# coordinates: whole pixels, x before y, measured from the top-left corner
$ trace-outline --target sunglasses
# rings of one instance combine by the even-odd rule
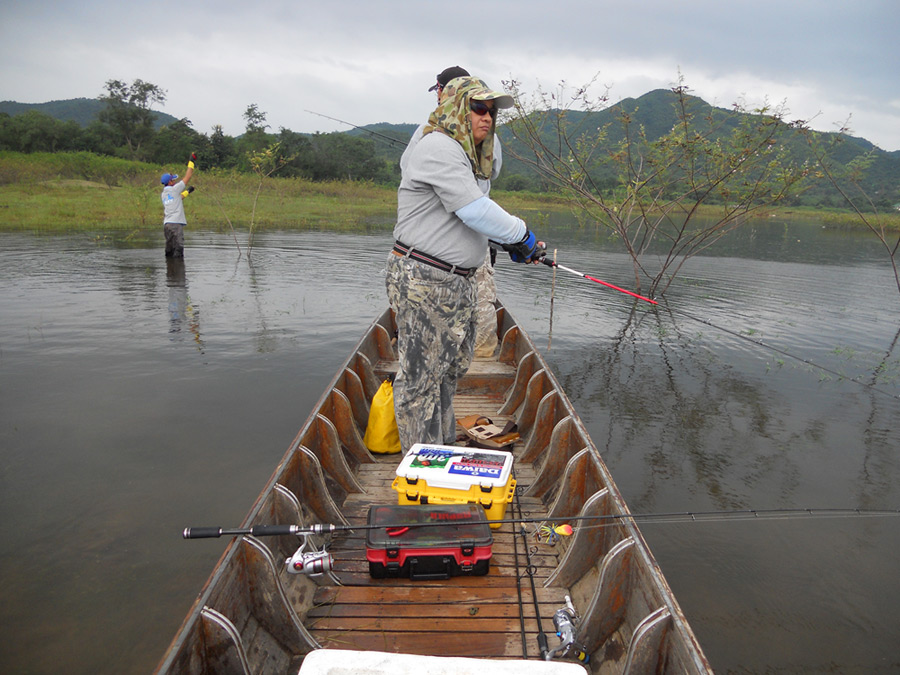
[[[470,101],[470,110],[478,115],[490,114],[492,118],[495,117],[497,113],[496,107],[490,107],[485,103],[481,101],[474,101]]]

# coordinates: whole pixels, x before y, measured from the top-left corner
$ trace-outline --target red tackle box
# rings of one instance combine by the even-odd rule
[[[482,507],[475,504],[444,504],[440,505],[395,505],[373,506],[369,509],[366,552],[371,578],[409,578],[414,580],[443,579],[460,575],[487,575],[492,551],[493,537]]]

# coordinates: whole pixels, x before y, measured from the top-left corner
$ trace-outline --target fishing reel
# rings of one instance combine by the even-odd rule
[[[314,549],[306,551],[308,545],[312,547],[308,538],[310,534],[300,534],[303,540],[301,545],[294,554],[285,560],[286,569],[289,573],[316,576],[331,572],[333,568],[333,556],[325,550],[318,551]]]
[[[555,611],[552,619],[557,635],[560,639],[560,645],[546,653],[545,660],[550,660],[556,657],[565,658],[573,658],[585,664],[589,661],[589,656],[583,644],[577,640],[577,628],[578,618],[570,597],[565,596],[566,606]]]

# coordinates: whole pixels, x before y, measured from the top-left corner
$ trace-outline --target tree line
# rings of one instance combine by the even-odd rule
[[[379,133],[363,127],[349,133],[304,134],[282,127],[275,133],[268,126],[266,113],[251,103],[244,112],[245,132],[237,137],[228,136],[218,124],[207,134],[196,131],[187,117],[160,126],[152,106],[164,104],[167,92],[158,86],[138,79],[129,84],[110,79],[98,99],[103,107],[87,127],[33,110],[13,116],[0,112],[0,149],[27,153],[84,151],[167,166],[182,164],[191,151],[199,153],[201,169],[220,168],[254,172],[254,159],[265,151],[278,176],[323,180],[365,180],[395,186],[399,180],[399,156],[406,139],[399,125]],[[613,194],[634,179],[620,162],[607,160],[620,155],[622,142],[640,157],[648,156],[647,147],[666,137],[675,126],[688,124],[695,133],[705,119],[726,116],[719,133],[730,132],[747,118],[748,110],[723,111],[692,96],[686,97],[694,109],[689,120],[679,120],[679,98],[674,91],[660,90],[610,106],[585,106],[579,110],[561,105],[560,98],[544,103],[536,109],[505,116],[498,132],[504,144],[504,168],[494,187],[506,191],[560,192],[560,183],[539,168],[533,143],[524,143],[519,127],[540,129],[540,142],[577,156],[579,147],[593,147],[593,157],[579,167],[595,194]],[[885,153],[863,140],[844,134],[823,134],[841,141],[827,153],[838,169],[853,168],[856,184],[866,193],[861,210],[894,210],[900,199],[900,153]],[[810,180],[783,198],[781,205],[826,208],[847,208],[847,199],[829,180]],[[820,163],[811,152],[805,135],[789,127],[777,139],[779,147],[797,163]],[[641,132],[641,138],[624,139],[626,126],[619,123],[623,112]],[[720,193],[707,195],[706,203],[719,204],[725,201]]]
[[[0,112],[0,149],[26,153],[87,151],[98,154],[152,163],[162,166],[183,164],[193,151],[199,155],[202,169],[220,168],[253,171],[252,158],[265,150],[275,154],[279,175],[300,177],[312,180],[365,180],[383,183],[395,182],[398,172],[393,163],[377,156],[374,141],[341,133],[302,134],[283,127],[273,134],[266,122],[267,115],[254,104],[249,104],[243,115],[246,124],[245,133],[237,137],[226,135],[220,125],[214,126],[209,134],[197,131],[189,119],[183,118],[157,129],[153,106],[165,103],[167,93],[157,85],[137,79],[130,84],[117,80],[106,81],[104,94],[97,98],[105,105],[95,120],[84,127],[73,121],[62,121],[35,109],[13,116]]]
[[[900,292],[900,240],[896,228],[900,198],[900,159],[848,134],[846,128],[835,134],[813,132],[808,121],[787,119],[785,106],[749,107],[738,101],[730,110],[713,107],[691,94],[680,78],[677,86],[609,106],[608,92],[596,95],[589,84],[571,91],[563,82],[556,91],[523,94],[515,80],[505,83],[516,105],[503,113],[501,132],[505,165],[495,188],[553,192],[567,197],[582,222],[608,231],[632,258],[635,289],[647,284],[650,296],[664,294],[685,263],[730,232],[780,206],[848,207],[884,246]],[[359,180],[397,184],[400,141],[360,127],[371,139],[343,133],[306,135],[283,127],[270,133],[266,113],[251,103],[244,112],[245,132],[238,138],[227,136],[218,124],[209,135],[199,133],[186,117],[157,128],[152,107],[165,102],[166,92],[150,82],[109,80],[99,101],[104,104],[95,121],[84,128],[32,110],[13,117],[0,113],[0,150],[27,152],[86,151],[176,168],[197,151],[202,169],[236,169],[259,177],[253,213],[264,181],[273,175],[314,180]],[[390,143],[392,155],[374,147],[380,135]]]

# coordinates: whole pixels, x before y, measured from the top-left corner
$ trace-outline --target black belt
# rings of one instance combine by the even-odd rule
[[[467,268],[449,264],[437,258],[430,256],[405,245],[398,241],[396,241],[393,247],[393,251],[401,255],[426,264],[441,270],[453,273],[461,276],[468,277],[475,273],[476,268]]]

